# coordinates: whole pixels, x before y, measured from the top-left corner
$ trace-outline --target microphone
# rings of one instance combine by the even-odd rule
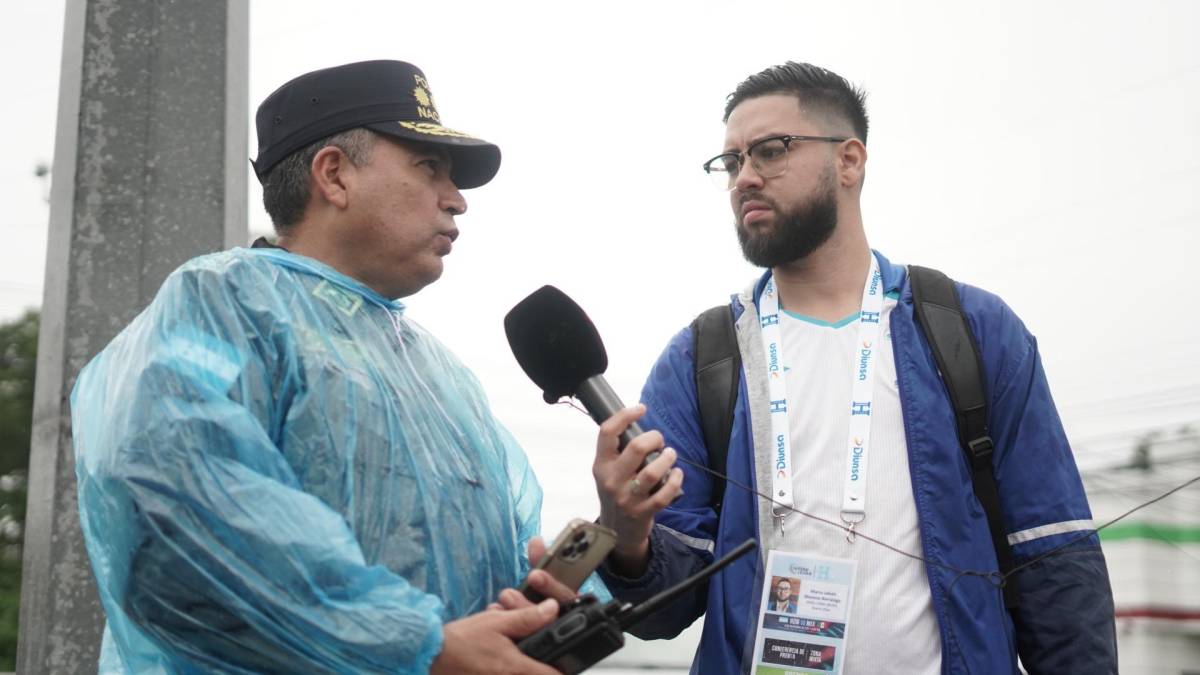
[[[543,392],[544,400],[552,405],[565,396],[577,397],[598,425],[625,406],[603,376],[608,364],[606,352],[598,331],[583,309],[559,289],[546,285],[531,294],[511,309],[504,319],[505,330],[512,351],[522,369]],[[643,430],[634,422],[619,436],[619,449],[623,447]],[[659,452],[648,455],[643,466],[657,457]]]

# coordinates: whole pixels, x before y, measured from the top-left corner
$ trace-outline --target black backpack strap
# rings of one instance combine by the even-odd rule
[[[703,435],[708,452],[708,468],[725,475],[728,450],[738,389],[741,364],[731,308],[728,304],[713,307],[700,314],[692,323],[694,371],[698,407]],[[713,489],[710,502],[716,512],[720,512],[726,481],[718,479],[713,481]]]
[[[916,317],[930,345],[955,411],[959,440],[968,460],[975,494],[985,513],[1000,570],[1005,575],[1014,568],[1013,556],[1007,540],[1007,529],[1003,520],[998,491],[992,465],[993,443],[989,435],[986,391],[984,385],[984,370],[976,341],[962,308],[952,280],[938,270],[910,265],[909,272]],[[1014,578],[1008,578],[1004,593],[1006,607],[1013,611],[1018,605],[1017,585]]]

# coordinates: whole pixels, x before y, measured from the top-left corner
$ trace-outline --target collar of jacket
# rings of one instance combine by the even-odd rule
[[[288,251],[282,248],[272,246],[246,249],[252,254],[267,258],[280,265],[300,272],[318,276],[345,290],[364,297],[364,299],[383,308],[401,313],[405,311],[405,305],[398,300],[386,298],[364,284],[315,259]]]

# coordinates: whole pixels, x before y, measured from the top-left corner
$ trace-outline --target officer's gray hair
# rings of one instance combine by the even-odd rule
[[[312,162],[316,154],[325,147],[335,146],[345,153],[352,164],[358,166],[368,163],[377,137],[375,133],[365,128],[354,128],[319,140],[287,156],[268,172],[263,182],[263,202],[277,233],[282,234],[302,219],[310,197],[310,183]]]

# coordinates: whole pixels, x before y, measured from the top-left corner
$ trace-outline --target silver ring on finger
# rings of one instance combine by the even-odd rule
[[[632,478],[628,483],[630,490],[631,494],[636,496],[640,495],[641,491],[641,484],[637,477]]]

